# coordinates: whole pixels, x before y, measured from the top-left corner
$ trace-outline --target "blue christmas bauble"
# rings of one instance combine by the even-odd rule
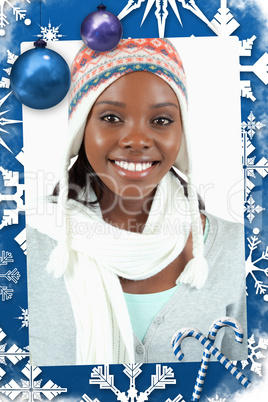
[[[108,51],[116,47],[120,40],[123,32],[122,25],[120,21],[112,12],[106,11],[106,7],[102,4],[97,7],[98,11],[93,12],[88,15],[83,21],[81,27],[81,36],[84,43],[91,49],[97,51]]]
[[[10,78],[12,90],[17,99],[23,104],[34,109],[45,109],[50,108],[58,104],[64,98],[68,91],[70,86],[70,70],[65,60],[57,52],[45,48],[46,42],[42,40],[38,40],[35,44],[35,48],[25,52],[17,59],[12,68]]]

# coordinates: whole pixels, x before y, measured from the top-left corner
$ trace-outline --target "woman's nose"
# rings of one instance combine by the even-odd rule
[[[153,141],[151,137],[149,136],[148,132],[148,128],[142,127],[134,126],[126,132],[126,130],[120,139],[119,141],[119,145],[124,148],[130,148],[136,151],[138,150],[147,149],[153,146]]]

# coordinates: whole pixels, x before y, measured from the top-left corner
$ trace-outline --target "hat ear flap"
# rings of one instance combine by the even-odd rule
[[[187,174],[189,171],[189,152],[186,145],[185,132],[185,131],[183,128],[182,138],[180,147],[179,152],[175,161],[174,166],[182,172],[182,173]]]

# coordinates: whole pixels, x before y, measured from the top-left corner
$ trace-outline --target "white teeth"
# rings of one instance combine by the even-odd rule
[[[129,163],[128,166],[127,170],[134,171],[135,171],[135,164],[133,163]]]
[[[142,163],[137,163],[122,161],[115,161],[115,164],[126,170],[133,171],[142,171],[147,169],[151,167],[152,166],[152,162]]]

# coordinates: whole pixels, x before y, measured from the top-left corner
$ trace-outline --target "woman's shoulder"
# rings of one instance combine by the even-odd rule
[[[202,211],[203,215],[204,214],[208,221],[209,225],[209,229],[211,233],[212,234],[217,237],[219,237],[223,240],[229,241],[230,240],[234,238],[240,238],[244,240],[244,226],[242,223],[238,222],[229,221],[216,216],[205,211]]]
[[[29,225],[26,225],[26,233],[27,255],[30,256],[34,255],[33,254],[42,252],[42,255],[47,255],[49,256],[51,252],[56,245],[56,240],[55,240],[48,235],[39,231],[38,229],[33,227]]]
[[[205,255],[212,261],[220,260],[224,263],[232,261],[232,266],[238,265],[236,266],[244,267],[245,261],[245,248],[244,225],[238,222],[232,222],[218,217],[206,212],[204,213],[209,223],[209,229],[207,238],[205,244]]]
[[[218,279],[221,284],[226,283],[228,289],[237,290],[245,280],[245,248],[244,225],[238,222],[231,222],[210,214],[205,213],[206,216],[209,222],[209,232],[205,244],[205,256],[213,274],[212,278],[215,284]]]

